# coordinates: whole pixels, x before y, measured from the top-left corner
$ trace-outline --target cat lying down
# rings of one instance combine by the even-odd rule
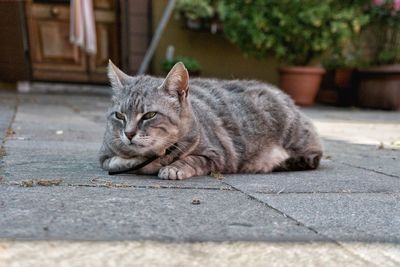
[[[133,171],[138,174],[152,174],[164,179],[184,179],[194,176],[207,175],[212,172],[217,173],[266,173],[276,170],[304,170],[317,168],[322,155],[322,149],[319,138],[312,124],[296,107],[291,99],[280,90],[270,85],[255,81],[200,79],[190,79],[185,66],[178,62],[171,70],[165,79],[148,76],[131,77],[125,74],[109,61],[108,75],[113,89],[112,106],[108,113],[106,130],[99,158],[102,168],[111,172]]]

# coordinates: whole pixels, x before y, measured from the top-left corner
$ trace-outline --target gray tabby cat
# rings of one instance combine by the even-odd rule
[[[193,176],[206,175],[212,172],[219,173],[266,173],[276,170],[304,170],[317,168],[323,153],[319,138],[311,122],[299,112],[290,98],[275,87],[256,81],[230,81],[207,79],[189,79],[188,73],[183,63],[177,63],[170,71],[165,80],[148,76],[129,77],[110,62],[108,74],[113,89],[112,106],[108,114],[107,126],[100,154],[100,162],[103,169],[111,171],[126,170],[138,165],[153,157],[157,159],[136,172],[142,174],[156,174],[163,179],[185,179]]]

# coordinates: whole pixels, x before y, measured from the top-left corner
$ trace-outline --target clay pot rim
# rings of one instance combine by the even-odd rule
[[[361,73],[400,73],[400,64],[394,64],[392,65],[388,65],[376,66],[365,68],[360,68],[358,71]]]
[[[319,67],[301,66],[284,66],[279,68],[279,71],[283,73],[295,73],[314,74],[325,74],[326,72],[326,71],[323,67]]]

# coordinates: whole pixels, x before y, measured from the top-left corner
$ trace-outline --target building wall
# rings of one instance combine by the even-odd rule
[[[172,17],[170,20],[162,37],[153,59],[153,72],[157,75],[162,75],[160,64],[165,57],[165,53],[169,44],[175,46],[175,55],[190,56],[196,58],[203,67],[202,76],[209,77],[213,77],[230,79],[234,78],[249,79],[258,79],[276,84],[278,81],[278,75],[277,70],[278,64],[276,60],[272,58],[267,58],[262,60],[258,60],[253,58],[246,58],[237,47],[230,43],[222,36],[209,33],[189,31],[183,28],[181,22]],[[153,32],[154,32],[163,13],[167,0],[152,0],[152,16]]]
[[[150,16],[151,0],[120,0],[120,14],[122,23],[121,24],[121,40],[122,52],[121,67],[127,72],[133,76],[138,70],[145,54],[150,40],[150,28],[151,20]]]
[[[29,79],[29,66],[28,62],[25,58],[21,22],[20,18],[21,18],[20,10],[18,1],[0,1],[0,74],[0,81],[14,82],[18,80],[25,80]]]

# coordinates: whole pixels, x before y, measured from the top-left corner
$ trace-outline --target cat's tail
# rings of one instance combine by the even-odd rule
[[[279,166],[275,167],[273,171],[293,171],[312,170],[318,168],[320,161],[322,157],[322,151],[314,151],[303,155],[292,157],[289,158],[280,164]]]

